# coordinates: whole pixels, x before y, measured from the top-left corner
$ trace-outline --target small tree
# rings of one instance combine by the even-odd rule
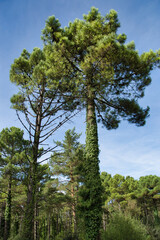
[[[7,194],[5,212],[5,223],[4,236],[4,240],[7,240],[10,234],[11,222],[11,217],[12,197],[12,184],[13,180],[16,180],[20,171],[21,157],[22,153],[25,151],[28,146],[28,141],[24,140],[23,135],[23,131],[18,128],[14,127],[3,129],[0,133],[0,142],[1,162],[0,167],[1,175],[6,179],[4,180],[8,183]]]
[[[51,164],[52,172],[57,175],[61,175],[65,177],[67,181],[67,183],[65,186],[68,193],[69,190],[69,195],[71,199],[72,219],[73,233],[75,233],[76,235],[77,229],[76,206],[77,202],[77,195],[79,187],[79,183],[81,180],[80,169],[82,169],[82,167],[84,160],[84,146],[78,142],[78,140],[81,134],[77,134],[75,131],[75,127],[71,130],[66,131],[64,141],[55,143],[61,147],[61,151],[52,155]]]

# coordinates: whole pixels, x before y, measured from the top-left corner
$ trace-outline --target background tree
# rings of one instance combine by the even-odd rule
[[[137,190],[138,186],[138,181],[134,179],[135,178],[129,176],[125,177],[119,174],[115,174],[112,178],[110,174],[110,178],[108,180],[108,174],[103,173],[102,175],[103,179],[103,184],[105,191],[106,194],[103,196],[106,196],[105,205],[106,208],[113,208],[113,210],[117,208],[120,211],[125,211],[125,210],[127,207],[128,202],[135,197],[135,191]]]
[[[19,172],[20,168],[20,156],[25,149],[28,145],[28,141],[24,140],[23,135],[23,131],[18,128],[14,127],[3,129],[0,133],[0,143],[1,161],[0,168],[1,174],[5,179],[8,185],[7,189],[7,193],[5,211],[5,221],[4,236],[4,240],[7,240],[10,234],[11,222],[11,217],[12,197],[12,187],[13,181],[15,181],[18,177]]]
[[[151,239],[159,239],[160,233],[159,223],[160,221],[159,215],[160,211],[160,186],[159,182],[160,178],[158,176],[152,175],[140,177],[140,179],[136,180],[132,177],[129,176],[125,177],[119,174],[114,175],[113,177],[109,174],[104,171],[101,175],[102,180],[102,184],[104,188],[104,193],[103,197],[104,201],[103,212],[104,210],[103,225],[103,229],[106,231],[113,216],[119,214],[124,218],[128,215],[130,219],[135,219],[139,221],[144,224],[148,234],[152,236]],[[113,228],[113,233],[116,234],[116,232]]]
[[[159,224],[160,220],[159,215],[160,199],[160,195],[159,197],[160,191],[160,177],[159,177],[155,175],[150,175],[141,177],[140,178],[138,182],[138,186],[135,192],[135,197],[137,201],[138,206],[141,208],[141,217],[143,218],[143,222],[146,224],[154,224],[155,221],[159,226]]]
[[[77,232],[77,217],[76,213],[77,197],[79,186],[79,184],[81,180],[80,169],[82,169],[82,167],[84,160],[84,146],[78,142],[79,139],[81,134],[77,134],[75,131],[75,127],[71,130],[66,130],[65,136],[63,142],[56,142],[57,145],[61,147],[60,152],[55,153],[52,155],[51,164],[51,168],[54,175],[62,175],[67,181],[68,182],[64,185],[71,198],[71,202],[72,216],[71,224],[73,229],[73,233],[76,234]]]
[[[86,109],[86,147],[85,174],[85,183],[81,195],[83,199],[82,203],[82,212],[84,217],[86,228],[86,239],[97,239],[101,222],[102,189],[99,172],[99,162],[98,157],[99,153],[97,127],[97,121],[102,123],[107,129],[116,129],[122,119],[128,120],[130,123],[134,123],[138,126],[144,126],[146,117],[149,115],[149,108],[143,109],[138,103],[138,99],[143,97],[145,88],[151,83],[150,73],[154,66],[159,63],[159,52],[150,52],[139,55],[135,48],[134,42],[125,44],[126,38],[126,34],[116,34],[120,25],[116,12],[112,10],[106,16],[102,16],[96,8],[92,8],[88,15],[84,15],[83,20],[76,19],[74,22],[70,22],[68,27],[62,29],[58,20],[53,16],[48,19],[44,30],[42,38],[46,46],[45,50],[48,56],[48,60],[51,65],[55,66],[55,56],[59,59],[60,65],[65,72],[63,79],[72,79],[74,97],[79,100],[79,104]],[[71,69],[68,75],[66,73],[67,69]]]
[[[61,182],[57,179],[50,179],[50,180],[46,182],[42,190],[42,197],[40,207],[40,230],[39,228],[40,235],[40,239],[44,240],[48,238],[49,239],[56,239],[56,236],[60,234],[64,237],[66,237],[66,236],[70,230],[68,226],[70,222],[68,216],[68,211],[71,199],[70,198],[63,189]]]

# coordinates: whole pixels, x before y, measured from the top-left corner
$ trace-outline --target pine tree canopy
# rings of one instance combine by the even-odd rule
[[[138,100],[144,96],[144,90],[151,82],[150,72],[155,66],[159,65],[159,57],[160,51],[154,52],[151,50],[140,55],[136,49],[133,41],[126,44],[127,35],[117,33],[120,25],[116,11],[112,10],[106,16],[102,16],[97,8],[91,8],[91,10],[88,14],[83,16],[83,20],[76,19],[74,22],[70,22],[67,27],[61,28],[58,20],[53,16],[48,18],[45,29],[42,32],[42,39],[43,39],[50,64],[54,65],[57,60],[59,64],[58,68],[64,69],[64,74],[63,79],[68,78],[69,83],[71,79],[74,86],[74,93],[76,98],[79,98],[79,104],[84,106],[88,97],[87,85],[91,87],[91,91],[94,95],[97,117],[98,121],[103,123],[104,126],[108,129],[117,128],[122,119],[127,119],[130,123],[134,123],[138,126],[142,126],[145,124],[145,120],[149,115],[149,107],[144,108],[140,107]]]

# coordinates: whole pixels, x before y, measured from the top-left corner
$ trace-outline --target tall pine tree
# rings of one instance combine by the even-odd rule
[[[25,214],[24,222],[23,239],[30,240],[35,236],[34,230],[34,212],[36,201],[36,195],[38,183],[37,171],[39,162],[38,159],[54,149],[54,147],[43,148],[45,141],[61,126],[72,117],[72,111],[74,108],[73,100],[71,105],[67,98],[63,96],[62,92],[70,88],[69,84],[66,85],[66,81],[60,82],[60,72],[52,66],[51,70],[49,66],[44,51],[38,48],[34,48],[33,52],[31,53],[24,49],[19,58],[15,59],[13,64],[11,65],[10,76],[10,80],[19,87],[19,94],[14,94],[11,100],[12,108],[16,110],[18,118],[28,133],[30,142],[32,147],[29,158],[30,172],[28,184],[27,203]],[[49,73],[52,69],[52,74]]]
[[[98,238],[101,221],[101,197],[102,193],[99,172],[99,163],[98,156],[99,152],[98,145],[97,122],[101,122],[108,129],[116,129],[122,119],[127,119],[130,123],[134,123],[138,126],[144,126],[146,117],[149,115],[149,107],[142,109],[137,101],[144,96],[144,90],[151,82],[150,72],[159,61],[159,52],[152,51],[139,55],[135,48],[134,41],[125,45],[126,35],[117,33],[120,26],[116,11],[112,10],[107,15],[102,16],[96,8],[92,8],[88,15],[84,15],[82,20],[77,19],[73,22],[70,22],[68,27],[61,28],[58,20],[53,16],[48,19],[42,36],[51,66],[55,64],[54,57],[57,56],[62,69],[65,69],[64,79],[68,78],[68,82],[72,81],[74,87],[73,96],[78,99],[81,106],[86,108],[86,119],[87,123],[86,128],[86,146],[85,175],[85,184],[82,193],[83,203],[82,207],[86,228],[86,239],[94,240]],[[70,68],[70,72],[67,76],[66,71]]]

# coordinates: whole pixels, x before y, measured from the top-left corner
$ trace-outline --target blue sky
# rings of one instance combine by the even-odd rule
[[[97,7],[103,16],[111,9],[115,9],[118,13],[118,15],[121,25],[119,32],[127,34],[127,41],[135,40],[136,48],[140,53],[153,49],[154,51],[160,48],[160,1],[158,0],[103,0],[17,0],[0,0],[0,92],[0,132],[3,128],[14,126],[21,127],[14,110],[10,109],[10,97],[17,91],[17,87],[10,83],[9,76],[10,65],[13,63],[14,59],[18,57],[24,48],[31,52],[34,47],[42,47],[42,42],[40,39],[41,31],[44,27],[48,16],[55,15],[60,21],[63,27],[68,25],[69,21],[73,21],[76,18],[82,18],[82,15],[90,10],[91,6]],[[159,79],[160,73],[160,69],[152,71],[152,84],[146,89],[146,93],[144,99],[140,101],[143,106],[149,105],[151,109],[147,124],[143,127],[139,128],[126,122],[122,122],[120,126],[117,130],[108,131],[100,126],[99,127],[100,165],[101,171],[107,171],[113,175],[117,173],[127,176],[128,175],[138,178],[145,175],[154,174],[160,176],[160,104],[160,84]],[[75,126],[78,133],[82,132],[81,142],[85,143],[85,112],[78,116],[70,123],[68,123],[53,136],[53,140],[61,140],[66,130]]]

